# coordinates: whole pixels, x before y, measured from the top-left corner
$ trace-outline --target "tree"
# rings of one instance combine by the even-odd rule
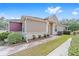
[[[0,20],[0,30],[6,30],[6,28],[7,22],[4,17],[1,17]]]
[[[79,30],[79,20],[73,19],[65,19],[67,20],[63,20],[62,22],[66,27],[67,25],[68,30],[75,31],[75,30]]]

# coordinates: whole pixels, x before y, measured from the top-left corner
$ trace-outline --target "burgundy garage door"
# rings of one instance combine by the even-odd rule
[[[22,23],[18,22],[10,22],[10,31],[16,31],[14,32],[18,31],[22,31]]]

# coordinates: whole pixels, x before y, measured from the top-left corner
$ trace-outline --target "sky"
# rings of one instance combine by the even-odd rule
[[[53,14],[57,15],[57,16],[59,20],[66,19],[70,19],[74,18],[79,19],[79,4],[77,3],[0,3],[0,17],[4,17],[9,19],[13,18],[11,19],[16,18],[21,18],[21,16],[30,16],[42,18],[46,18],[51,15],[55,15]]]

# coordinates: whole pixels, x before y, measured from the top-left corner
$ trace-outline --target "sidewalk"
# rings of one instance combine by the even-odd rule
[[[51,40],[53,40],[59,36],[52,36],[49,38],[43,39],[35,41],[28,43],[20,44],[19,46],[19,44],[15,46],[0,46],[0,55],[5,56],[5,55],[9,55],[20,51],[26,49],[30,48],[43,43],[47,42]]]
[[[68,56],[68,49],[70,45],[71,39],[70,37],[66,42],[61,45],[53,51],[46,56]]]

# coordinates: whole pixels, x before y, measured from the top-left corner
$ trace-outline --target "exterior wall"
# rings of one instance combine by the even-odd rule
[[[49,23],[50,22],[46,21],[46,33],[49,34]]]
[[[63,31],[65,29],[63,27],[59,26],[57,27],[57,31]]]
[[[58,32],[59,31],[63,32],[64,31],[64,27],[54,23],[52,29],[53,27],[53,33],[55,36]]]
[[[57,31],[64,31],[65,29],[65,27],[61,24],[57,24]]]
[[[45,22],[41,22],[29,20],[27,20],[27,32],[30,33],[37,32],[38,33],[42,32],[46,32],[46,23]]]
[[[49,31],[48,29],[49,34],[54,35],[58,34],[57,33],[57,30],[59,30],[59,28],[57,28],[58,25],[56,23],[52,22],[53,23],[49,23]],[[61,30],[62,29],[60,29],[60,30]]]
[[[48,32],[51,36],[53,33],[52,28],[53,30],[52,25],[53,27],[53,23],[49,23],[48,26],[48,30],[49,28]]]
[[[18,31],[22,31],[22,23],[18,22],[10,22],[9,25],[10,30],[8,31],[14,31],[14,32]]]
[[[52,29],[53,33],[53,35],[56,35],[57,33],[56,28],[57,30],[57,26],[56,23],[53,23]]]
[[[25,22],[25,27],[23,27],[27,29],[25,29],[25,33],[27,37],[25,38],[30,39],[32,39],[32,37],[34,34],[37,38],[38,36],[39,35],[44,36],[44,34],[48,34],[48,33],[47,29],[48,31],[47,26],[48,26],[47,22],[36,21],[34,20],[28,19],[30,20],[25,20],[24,24]]]
[[[49,22],[48,30],[49,28],[48,33],[51,35],[56,35],[57,34],[56,29],[56,23],[52,22]]]

